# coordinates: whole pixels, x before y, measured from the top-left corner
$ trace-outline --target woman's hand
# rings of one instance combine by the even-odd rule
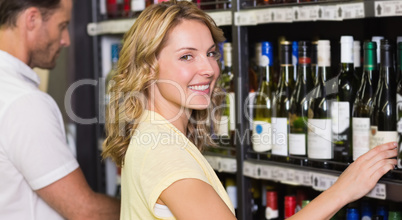
[[[330,189],[337,191],[344,196],[345,204],[352,202],[366,195],[371,190],[372,190],[380,178],[389,171],[392,170],[397,163],[396,159],[389,159],[397,156],[397,142],[390,142],[376,147],[361,156],[354,162],[343,172],[335,183]]]

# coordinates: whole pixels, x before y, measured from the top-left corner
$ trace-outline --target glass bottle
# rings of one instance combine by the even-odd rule
[[[363,70],[361,66],[361,50],[360,41],[354,41],[353,49],[354,57],[354,72],[359,83],[360,83],[362,78]]]
[[[377,46],[375,42],[364,42],[364,70],[362,78],[360,87],[357,94],[353,107],[353,117],[352,121],[353,133],[353,160],[355,160],[360,156],[370,150],[370,111],[373,104],[373,100],[375,95],[376,88],[378,83],[378,71],[377,67],[376,56]]]
[[[402,169],[402,79],[400,79],[398,83],[397,90],[397,128],[399,140],[398,145],[398,155],[397,157],[398,163],[397,165],[399,169]],[[399,75],[402,75],[402,56],[400,55],[398,60],[399,66]],[[402,42],[398,42],[398,50],[401,55],[402,53]]]

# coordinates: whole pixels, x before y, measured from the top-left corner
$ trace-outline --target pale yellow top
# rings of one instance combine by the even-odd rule
[[[190,142],[186,136],[160,115],[152,111],[145,111],[140,120],[138,120],[139,125],[131,139],[128,149],[125,156],[125,163],[122,169],[121,184],[121,219],[127,220],[130,219],[146,220],[151,219],[176,219],[174,218],[158,218],[154,212],[154,206],[162,191],[178,180],[188,178],[192,178],[199,179],[211,185],[234,214],[234,208],[223,186],[214,171],[195,145]]]

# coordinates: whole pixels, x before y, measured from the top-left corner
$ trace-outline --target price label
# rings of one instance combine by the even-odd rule
[[[400,1],[377,1],[374,3],[375,17],[396,16],[402,16],[402,2]]]
[[[218,26],[222,26],[231,25],[232,23],[232,13],[229,11],[223,11],[221,12],[208,12],[208,15],[214,20],[217,25]]]
[[[302,185],[307,186],[311,186],[312,180],[311,182],[312,177],[311,173],[303,171],[298,170],[294,172],[296,173],[295,174],[294,181],[295,182]]]
[[[220,167],[219,171],[222,172],[235,173],[237,171],[237,167],[236,160],[231,158],[221,158],[220,161]]]
[[[318,13],[318,19],[316,20],[328,20],[332,21],[337,20],[342,20],[342,17],[338,16],[337,10],[337,6],[335,5],[326,5],[322,6],[319,6]]]
[[[285,172],[285,181],[290,182],[295,182],[295,170],[291,169],[286,169],[284,170]]]
[[[285,168],[277,167],[273,167],[272,171],[271,172],[272,180],[279,181],[284,181],[286,178],[286,170]]]
[[[293,12],[292,8],[278,8],[274,10],[271,10],[270,14],[271,20],[271,22],[281,23],[284,22],[292,22],[293,20]]]
[[[338,14],[338,16],[342,18],[343,19],[352,19],[363,18],[365,17],[364,4],[362,1],[361,3],[343,4],[338,5],[338,10],[337,8]]]
[[[219,157],[211,156],[206,156],[208,155],[204,156],[205,158],[213,169],[218,171],[220,169],[219,166]]]
[[[316,21],[318,18],[318,14],[320,7],[318,6],[305,6],[301,7],[293,7],[293,21]]]
[[[334,176],[323,174],[314,173],[312,181],[313,181],[312,185],[313,189],[320,191],[323,191],[327,189],[333,185],[336,182],[337,178],[338,177]]]
[[[379,183],[365,196],[378,199],[382,199],[385,200],[386,198],[386,185],[381,183]]]
[[[257,179],[259,178],[259,171],[260,169],[259,165],[254,164],[247,161],[246,160],[243,164],[243,172],[244,176],[246,176]]]
[[[263,9],[256,11],[255,16],[256,14],[256,20],[257,24],[259,24],[270,23],[272,20],[272,9]]]
[[[261,171],[259,176],[260,176],[261,179],[270,180],[272,180],[272,173],[273,167],[268,165],[261,165],[260,167],[260,171]]]
[[[257,23],[256,16],[254,11],[243,11],[239,12],[235,12],[235,25],[238,26],[256,25]]]

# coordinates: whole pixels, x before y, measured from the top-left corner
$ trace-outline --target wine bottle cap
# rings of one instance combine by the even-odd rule
[[[340,39],[341,45],[341,63],[352,63],[354,62],[353,47],[353,37],[351,36],[341,36],[341,41]]]
[[[258,66],[260,62],[260,58],[262,53],[262,46],[260,42],[259,42],[255,44],[255,62]]]
[[[271,208],[273,210],[277,210],[278,208],[277,199],[278,201],[277,196],[277,192],[275,191],[267,191],[266,194],[266,206]]]
[[[361,67],[361,56],[360,52],[361,50],[360,41],[354,41],[353,49],[354,53],[354,65],[355,69],[357,67]]]
[[[317,43],[317,56],[318,60],[317,62],[318,66],[330,67],[331,65],[331,56],[330,49],[331,51],[330,41],[328,40],[319,40]]]
[[[293,41],[292,44],[292,63],[295,67],[298,63],[298,43],[297,41]]]
[[[281,64],[288,65],[292,64],[292,53],[291,42],[287,41],[282,41],[280,47],[281,52],[280,55],[281,55],[280,60]]]
[[[263,41],[262,43],[261,41],[262,49],[262,55],[260,58],[260,66],[273,66],[273,48],[272,43],[267,41]]]
[[[298,46],[299,60],[299,64],[310,64],[311,62],[311,42],[307,41],[299,41]]]
[[[358,212],[357,208],[348,208],[347,211],[347,219],[354,220],[358,220],[359,218],[359,210]]]
[[[377,63],[380,63],[381,59],[379,58],[381,57],[380,50],[380,41],[385,38],[382,36],[373,36],[372,39],[373,42],[376,42],[377,46]]]
[[[396,41],[397,43],[402,42],[402,36],[398,36]]]

